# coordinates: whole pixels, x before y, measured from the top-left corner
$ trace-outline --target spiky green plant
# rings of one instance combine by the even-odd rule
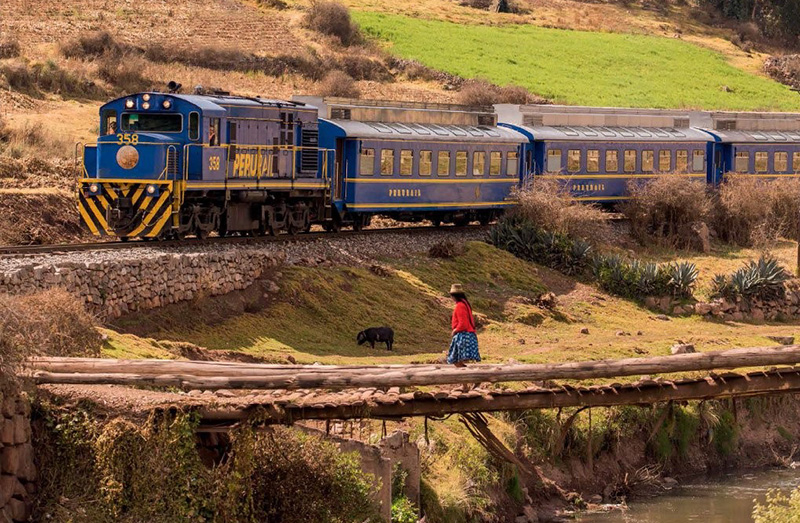
[[[695,264],[687,261],[675,263],[669,265],[667,270],[669,275],[669,280],[668,285],[674,295],[679,297],[686,298],[690,297],[699,273]]]

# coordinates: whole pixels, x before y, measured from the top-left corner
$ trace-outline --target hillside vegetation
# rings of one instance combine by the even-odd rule
[[[465,77],[484,77],[498,84],[517,84],[558,103],[577,105],[748,110],[796,110],[800,108],[800,99],[789,88],[771,80],[747,73],[729,64],[720,53],[675,39],[640,35],[574,31],[519,25],[488,26],[484,25],[466,25],[443,21],[418,19],[385,13],[359,12],[355,17],[367,33],[387,42],[389,51],[404,58],[418,60],[430,67]]]

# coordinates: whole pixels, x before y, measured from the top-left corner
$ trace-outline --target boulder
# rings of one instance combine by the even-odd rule
[[[695,313],[699,315],[706,315],[712,312],[712,305],[709,303],[699,302],[695,304],[694,309]]]
[[[580,331],[581,334],[588,335],[590,332],[588,328],[586,327],[582,327]]]
[[[671,354],[675,355],[679,354],[683,354],[694,353],[696,352],[694,345],[690,344],[679,343],[671,346]]]
[[[793,345],[796,339],[792,336],[784,336],[768,335],[767,338],[778,343],[782,345]]]

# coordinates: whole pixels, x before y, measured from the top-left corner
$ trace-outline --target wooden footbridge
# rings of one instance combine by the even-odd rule
[[[22,374],[62,395],[91,397],[95,402],[124,403],[143,409],[187,408],[198,411],[205,422],[224,425],[255,417],[265,423],[289,423],[302,420],[359,419],[363,418],[394,419],[417,416],[435,417],[453,414],[566,407],[592,407],[626,405],[648,405],[663,402],[800,393],[800,345],[777,347],[761,347],[657,357],[550,364],[472,365],[463,368],[441,365],[386,365],[362,366],[288,365],[162,360],[128,360],[69,358],[39,358],[30,360]],[[624,383],[599,381],[623,377],[636,377]],[[130,387],[137,387],[132,396]]]

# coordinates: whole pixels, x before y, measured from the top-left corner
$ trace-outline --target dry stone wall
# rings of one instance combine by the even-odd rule
[[[7,394],[0,403],[0,522],[20,522],[27,521],[30,515],[32,501],[36,491],[36,469],[34,463],[33,448],[31,439],[30,404],[26,397]]]

